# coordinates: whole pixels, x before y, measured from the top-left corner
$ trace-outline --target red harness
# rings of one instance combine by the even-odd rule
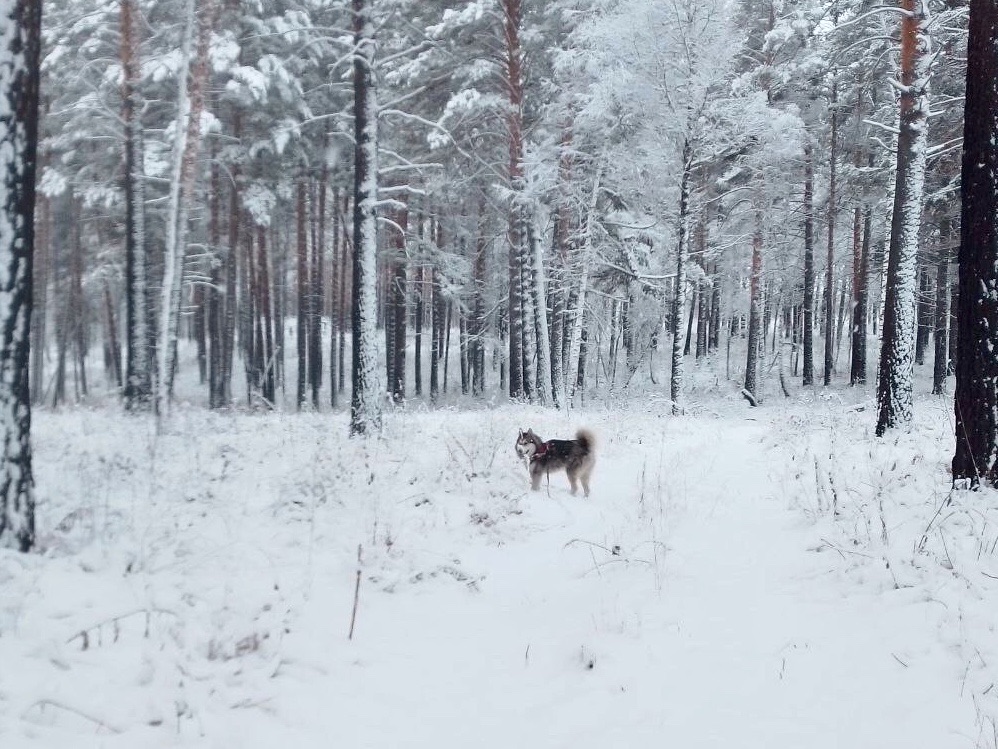
[[[548,451],[550,447],[550,442],[543,442],[538,446],[533,454],[529,460],[533,461],[545,456]]]

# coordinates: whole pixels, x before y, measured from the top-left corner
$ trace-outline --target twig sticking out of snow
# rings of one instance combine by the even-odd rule
[[[23,716],[33,709],[38,708],[41,712],[47,707],[57,708],[66,712],[71,713],[77,716],[93,723],[98,727],[98,730],[103,729],[115,734],[121,734],[122,730],[109,724],[103,720],[88,714],[78,709],[54,700],[43,698],[31,704],[24,712]]]
[[[361,579],[362,545],[359,544],[357,553],[358,565],[356,576],[355,589],[348,640],[352,640],[354,632],[359,599],[359,590]]]

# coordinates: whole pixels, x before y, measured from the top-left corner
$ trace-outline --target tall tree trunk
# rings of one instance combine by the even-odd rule
[[[424,300],[423,302],[425,284],[424,277],[424,269],[421,265],[416,268],[414,302],[415,300],[414,321],[414,393],[417,397],[422,395],[422,335],[424,311]],[[420,222],[420,235],[423,229]]]
[[[238,314],[239,309],[238,298],[240,227],[241,219],[239,185],[239,170],[235,169],[233,174],[229,205],[228,234],[228,245],[225,263],[225,291],[223,315],[222,361],[220,391],[222,397],[221,405],[228,405],[233,401],[232,382]],[[240,131],[239,122],[237,117],[233,131],[238,138]]]
[[[126,379],[124,394],[126,409],[147,412],[153,406],[152,355],[150,340],[149,270],[145,228],[144,151],[141,112],[139,41],[139,11],[134,0],[120,0],[120,56],[122,67],[122,115],[124,134],[124,186],[126,217],[125,247],[126,263]]]
[[[836,171],[838,150],[837,82],[833,84],[830,106],[831,114],[830,170],[828,208],[828,227],[827,260],[825,287],[825,326],[824,371],[823,383],[826,387],[830,385],[834,361],[834,338],[833,332],[834,310],[834,237],[837,206],[836,201]]]
[[[355,155],[354,162],[353,292],[352,363],[351,435],[363,435],[378,431],[381,425],[380,386],[377,375],[376,323],[377,307],[376,285],[378,234],[377,208],[378,192],[378,101],[373,69],[376,44],[368,0],[352,0],[355,50],[353,60],[354,124]]]
[[[271,286],[269,264],[269,254],[267,250],[266,227],[259,226],[257,230],[258,236],[257,246],[258,252],[258,261],[257,265],[259,324],[262,331],[262,346],[259,353],[262,383],[261,383],[263,399],[268,406],[273,407],[276,401],[277,358],[275,354],[274,315],[273,293]]]
[[[537,372],[537,399],[544,406],[553,401],[553,405],[557,408],[563,407],[564,399],[560,381],[556,386],[552,380],[551,367],[551,342],[548,324],[545,270],[543,260],[543,244],[540,240],[533,217],[528,217],[527,235],[533,261],[532,272],[536,334]]]
[[[952,259],[952,232],[951,221],[947,215],[940,220],[940,247],[936,256],[936,286],[935,309],[933,385],[932,394],[939,395],[944,394],[950,363],[949,359],[950,339],[956,332],[949,329],[951,313],[950,306],[950,294],[951,284],[949,272],[949,265]]]
[[[598,169],[593,180],[582,232],[581,268],[576,289],[572,296],[575,303],[570,315],[572,326],[570,337],[567,374],[570,378],[575,373],[573,388],[569,399],[574,404],[575,388],[580,381],[584,381],[585,365],[579,358],[584,356],[582,338],[584,330],[584,315],[589,287],[590,266],[595,244],[592,237],[595,228],[600,182],[600,174]]]
[[[394,219],[398,228],[393,228],[392,236],[395,251],[390,263],[388,314],[391,318],[390,362],[391,368],[389,375],[389,392],[395,404],[403,404],[405,397],[406,352],[407,328],[407,291],[408,287],[406,253],[406,233],[408,229],[408,211],[404,207],[395,212]]]
[[[107,339],[112,376],[111,381],[114,386],[120,388],[123,384],[122,362],[116,311],[116,304],[111,291],[110,285],[106,277],[103,277],[103,293],[106,319]]]
[[[43,401],[45,385],[44,380],[45,369],[48,299],[48,282],[51,264],[50,258],[51,252],[50,232],[52,219],[51,200],[38,195],[39,219],[36,223],[36,237],[33,261],[33,308],[31,342],[31,384],[32,402],[38,404]],[[117,388],[122,386],[120,371],[118,375]],[[108,282],[105,276],[104,283],[106,288]]]
[[[432,296],[431,311],[430,379],[430,392],[431,402],[436,403],[440,393],[440,378],[439,371],[442,354],[442,347],[444,319],[446,313],[441,286],[441,276],[435,265],[432,271],[432,279],[431,292]]]
[[[854,276],[853,295],[854,303],[852,329],[852,351],[850,381],[850,385],[863,385],[867,382],[866,367],[866,352],[867,322],[869,295],[869,280],[870,248],[872,224],[872,210],[869,205],[864,210],[862,236],[858,257],[854,254]],[[859,208],[857,207],[857,219],[859,214]]]
[[[513,196],[509,216],[509,228],[507,234],[509,246],[509,288],[508,305],[509,327],[509,396],[514,399],[524,398],[532,389],[532,384],[524,368],[526,357],[533,352],[523,351],[525,334],[528,329],[525,319],[524,278],[529,269],[524,263],[523,210],[523,109],[522,50],[520,44],[521,0],[500,0],[503,27],[504,57],[504,68],[508,102],[506,121],[508,140],[508,184]]]
[[[208,232],[210,269],[209,274],[209,283],[206,293],[207,298],[208,370],[209,407],[213,409],[221,408],[225,404],[223,382],[224,322],[224,282],[225,254],[222,250],[221,239],[221,179],[220,168],[217,163],[213,163],[210,176],[211,184],[208,199],[209,221]]]
[[[805,176],[803,200],[804,240],[804,278],[803,301],[803,365],[802,382],[804,386],[813,385],[814,379],[813,350],[813,321],[815,280],[813,226],[814,221],[813,198],[813,150],[809,140],[804,146],[805,166]]]
[[[948,337],[949,307],[949,247],[940,248],[936,264],[936,283],[934,325],[934,347],[933,380],[932,394],[939,395],[944,394],[948,367]],[[948,244],[949,240],[948,221],[944,221],[940,239],[942,243]]]
[[[878,380],[878,417],[875,434],[882,436],[887,429],[907,426],[912,420],[912,393],[916,259],[924,182],[927,140],[928,93],[931,56],[929,32],[929,10],[927,0],[902,0],[901,7],[908,13],[901,20],[901,62],[899,90],[900,109],[895,192],[888,257],[880,365]]]
[[[761,280],[763,264],[762,255],[762,214],[756,213],[756,226],[753,236],[750,287],[749,323],[747,341],[747,352],[745,382],[745,389],[752,397],[752,404],[755,405],[759,399],[757,378],[759,369],[758,358],[761,340],[761,303],[762,287]]]
[[[672,355],[670,385],[670,396],[673,414],[679,414],[682,410],[680,403],[683,380],[684,348],[683,343],[685,303],[686,269],[686,260],[688,253],[690,180],[692,175],[692,147],[687,139],[683,147],[682,175],[680,184],[679,209],[677,232],[675,293],[673,298],[671,327],[672,341]]]
[[[329,374],[330,406],[334,409],[337,405],[338,383],[337,360],[337,336],[340,325],[338,312],[340,303],[340,277],[345,274],[345,264],[341,261],[345,254],[345,245],[340,239],[340,208],[338,187],[334,187],[332,201],[332,246],[330,278],[331,294],[329,311],[330,323],[329,352]]]
[[[313,220],[316,225],[316,235],[312,249],[310,275],[311,282],[309,320],[309,383],[311,388],[312,406],[317,412],[320,407],[320,391],[322,383],[322,348],[321,341],[323,309],[325,296],[324,259],[326,240],[326,202],[328,175],[328,167],[324,165],[321,171],[317,188],[317,199],[313,211]]]
[[[998,221],[998,150],[994,147],[998,136],[998,57],[994,54],[998,43],[998,13],[993,2],[971,0],[970,11],[961,195],[962,199],[961,241],[959,251],[959,287],[957,325],[958,349],[956,365],[955,410],[956,447],[952,465],[953,483],[974,487],[983,482],[992,486],[998,484],[998,358],[994,355],[998,347]]]
[[[347,310],[352,308],[352,287],[348,283],[348,277],[347,268],[352,266],[354,255],[351,242],[351,233],[348,229],[346,215],[352,215],[350,211],[350,196],[347,192],[343,198],[342,229],[342,256],[340,279],[340,287],[338,311],[340,332],[337,355],[338,363],[338,378],[337,388],[340,393],[345,393],[346,372],[345,359]]]
[[[917,325],[915,347],[915,365],[925,365],[925,352],[928,347],[930,335],[933,328],[933,320],[934,316],[932,308],[933,298],[928,266],[923,264],[918,270],[918,291],[916,304],[917,316]]]
[[[305,176],[301,176],[297,181],[295,215],[296,213],[296,298],[297,302],[296,331],[297,372],[296,407],[299,411],[304,407],[306,400],[306,389],[308,368],[309,291],[307,217],[307,184]]]
[[[86,359],[88,347],[88,318],[83,289],[83,246],[80,234],[80,206],[75,198],[69,201],[69,210],[72,228],[70,267],[71,284],[69,300],[71,315],[71,327],[73,335],[73,344],[75,356],[74,367],[76,374],[77,398],[86,397],[88,391],[86,375]]]
[[[485,294],[487,281],[486,274],[487,269],[486,260],[487,242],[485,220],[485,201],[483,196],[479,205],[479,224],[478,235],[476,239],[474,265],[474,292],[472,338],[472,393],[476,396],[483,396],[485,388],[485,366],[486,362],[485,339],[487,328],[487,315]]]
[[[159,335],[157,413],[163,417],[172,394],[174,377],[177,364],[177,331],[179,322],[183,266],[186,247],[188,211],[195,185],[197,160],[201,139],[201,116],[204,110],[209,64],[208,56],[216,8],[216,0],[205,0],[200,19],[196,11],[196,0],[188,0],[186,26],[182,44],[178,91],[178,110],[175,123],[174,162],[172,169],[167,220],[167,234],[161,297]],[[191,66],[191,49],[196,37],[196,59]]]
[[[0,538],[9,529],[20,552],[28,552],[35,543],[35,514],[30,433],[31,414],[29,370],[32,305],[32,260],[34,249],[34,221],[36,158],[38,139],[39,66],[42,3],[38,0],[4,0],[0,14],[0,58],[4,61],[0,68],[0,246],[0,419]]]

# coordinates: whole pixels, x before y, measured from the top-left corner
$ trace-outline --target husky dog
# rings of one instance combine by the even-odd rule
[[[531,480],[531,488],[535,491],[539,489],[542,477],[552,471],[565,470],[571,485],[571,493],[576,495],[577,481],[581,481],[584,493],[588,497],[590,492],[589,481],[595,462],[594,448],[595,438],[592,432],[586,429],[580,429],[574,440],[552,440],[544,441],[530,429],[520,431],[514,447],[519,457],[527,461]]]

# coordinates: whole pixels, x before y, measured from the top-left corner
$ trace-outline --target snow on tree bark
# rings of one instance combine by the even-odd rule
[[[802,385],[807,386],[813,385],[813,321],[815,280],[813,226],[814,221],[813,204],[813,149],[809,141],[804,145],[805,169],[803,203],[804,237],[803,326],[803,362]]]
[[[381,425],[381,387],[378,379],[376,337],[377,295],[376,291],[378,226],[377,215],[378,183],[378,108],[376,84],[373,70],[376,46],[370,8],[365,0],[352,0],[354,40],[353,75],[354,110],[354,183],[352,365],[351,435],[365,435],[379,430]]]
[[[982,482],[998,486],[998,316],[998,148],[998,63],[994,50],[998,44],[998,13],[993,2],[971,0],[970,11],[962,171],[962,216],[959,255],[959,278],[955,399],[956,448],[952,464],[954,484],[975,487]]]
[[[201,66],[191,69],[192,51],[198,25],[196,0],[188,0],[186,8],[185,29],[181,51],[181,65],[178,74],[178,88],[177,113],[174,125],[173,160],[171,171],[164,260],[164,272],[161,291],[157,362],[157,414],[164,417],[171,397],[177,358],[177,339],[179,323],[184,258],[186,245],[188,207],[195,178],[195,169],[200,137],[200,117],[204,107],[204,79],[207,75],[207,59]],[[199,52],[207,58],[207,40],[204,45],[199,44]]]
[[[120,0],[120,56],[122,67],[122,116],[124,131],[124,186],[126,217],[125,251],[126,259],[126,378],[124,390],[125,406],[130,410],[149,410],[152,406],[153,391],[149,312],[148,261],[145,231],[144,148],[140,114],[142,106],[139,88],[139,53],[137,9],[134,0]]]
[[[508,102],[506,122],[508,145],[508,186],[512,193],[507,237],[509,245],[509,278],[508,301],[509,331],[509,394],[511,398],[522,398],[533,389],[528,372],[524,372],[524,364],[528,362],[528,353],[523,349],[528,330],[525,318],[529,299],[524,297],[524,288],[528,286],[529,264],[523,263],[527,253],[524,248],[523,225],[523,107],[522,50],[520,44],[521,0],[500,0],[503,29],[505,86]]]
[[[692,149],[688,138],[684,143],[682,155],[682,174],[680,188],[680,199],[677,234],[675,293],[673,300],[671,332],[672,336],[672,354],[670,388],[670,397],[672,404],[672,414],[681,413],[680,399],[683,381],[684,345],[683,336],[685,327],[683,319],[685,312],[685,298],[687,245],[689,236],[689,202],[692,165]]]
[[[929,79],[931,59],[931,45],[928,28],[929,10],[927,0],[903,0],[901,7],[907,12],[901,23],[900,81],[895,83],[900,95],[899,104],[900,109],[895,190],[887,268],[878,388],[878,417],[875,434],[882,436],[887,429],[906,427],[912,421],[915,317],[916,260],[925,176]]]
[[[750,286],[749,324],[747,338],[747,351],[745,381],[744,389],[752,396],[751,404],[755,405],[759,399],[757,380],[759,366],[758,362],[761,334],[761,322],[762,312],[761,307],[762,285],[761,281],[763,265],[762,250],[762,220],[761,213],[757,213],[755,230],[753,235]]]
[[[556,408],[562,408],[563,402],[560,392],[554,390],[551,371],[551,345],[547,314],[545,271],[543,261],[543,247],[538,235],[537,230],[531,217],[527,230],[533,263],[533,286],[536,333],[538,399],[542,404],[546,404],[553,399],[553,403]]]
[[[38,114],[39,61],[42,5],[40,0],[0,0],[0,373],[0,539],[9,530],[17,547],[24,552],[31,550],[35,540],[35,523],[30,425],[31,419],[29,373],[30,331],[32,307],[32,259],[34,247],[34,217]]]
[[[837,206],[836,201],[837,173],[838,120],[837,101],[837,81],[832,88],[830,105],[831,113],[830,152],[829,165],[829,178],[826,274],[824,299],[825,303],[825,327],[823,385],[827,387],[831,384],[831,378],[834,362],[834,353],[835,337],[833,333],[834,309],[834,248],[835,222]]]

